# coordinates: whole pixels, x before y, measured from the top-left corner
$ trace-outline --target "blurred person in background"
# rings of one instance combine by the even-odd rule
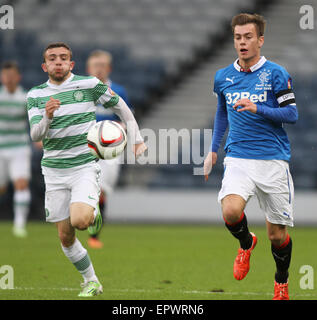
[[[113,56],[108,51],[96,50],[91,52],[87,60],[86,66],[88,74],[96,77],[102,82],[107,85],[121,97],[131,109],[133,111],[129,103],[128,96],[125,88],[122,86],[112,81],[109,77],[112,71]],[[118,181],[121,165],[121,161],[123,154],[122,156],[109,160],[99,160],[99,164],[101,168],[101,176],[100,180],[101,192],[99,206],[100,204],[100,209],[103,214],[104,220],[106,216],[107,204],[107,200],[113,191]],[[102,105],[98,105],[96,113],[96,121],[112,120],[118,122],[125,128],[124,124],[120,119],[111,109],[105,109]],[[102,248],[103,244],[99,237],[100,230],[98,234],[89,234],[88,245],[92,248]]]
[[[31,193],[29,187],[29,182],[31,175],[31,145],[28,132],[28,121],[26,109],[26,93],[20,85],[21,75],[18,65],[15,61],[7,61],[2,64],[0,77],[2,85],[0,89],[0,194],[6,193],[8,181],[12,182],[14,190],[13,199],[13,209],[14,213],[13,226],[13,234],[18,237],[25,237],[27,234],[26,225],[31,199]]]

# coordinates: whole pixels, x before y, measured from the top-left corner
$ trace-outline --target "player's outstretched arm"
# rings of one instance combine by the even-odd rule
[[[209,152],[205,160],[204,161],[204,173],[205,181],[208,181],[209,175],[211,171],[213,166],[216,164],[217,158],[217,153],[215,152]]]
[[[213,166],[216,164],[217,158],[217,152],[228,125],[228,120],[226,106],[224,100],[218,94],[218,102],[217,109],[214,122],[214,126],[212,139],[210,147],[210,151],[207,156],[204,162],[204,173],[205,181],[208,181],[208,178]]]
[[[262,106],[258,106],[257,114],[259,114],[270,120],[277,122],[293,124],[295,124],[298,119],[298,113],[296,105],[286,105],[288,106],[277,108],[269,108]]]
[[[132,142],[134,153],[136,157],[140,156],[147,148],[140,133],[138,125],[131,110],[127,105],[125,101],[108,86],[100,81],[96,78],[91,78],[95,85],[92,89],[92,94],[94,95],[96,104],[100,104],[107,108],[112,108],[113,112],[118,116],[125,125],[128,135]]]

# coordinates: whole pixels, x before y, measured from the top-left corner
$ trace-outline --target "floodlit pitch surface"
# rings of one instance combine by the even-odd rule
[[[104,293],[93,299],[122,300],[128,299],[139,300],[197,300],[237,300],[272,299],[275,267],[265,229],[264,227],[250,227],[251,231],[255,232],[258,237],[258,244],[252,255],[250,272],[244,280],[238,281],[233,278],[232,268],[239,244],[222,225],[125,225],[113,224],[104,226],[101,236],[105,248],[97,250],[88,249],[97,274],[104,287]],[[12,222],[0,222],[1,259],[0,266],[9,265],[14,269],[14,289],[0,289],[0,299],[64,299],[73,300],[78,299],[82,277],[64,255],[61,249],[55,226],[50,224],[33,222],[28,224],[28,237],[24,239],[14,238],[11,232]],[[317,258],[316,254],[317,232],[316,228],[297,227],[289,230],[293,241],[293,252],[289,282],[290,299],[317,300],[316,279],[312,279],[315,285],[314,289],[304,289],[300,286],[303,275],[299,270],[304,265],[310,265],[314,270],[317,277]],[[78,237],[87,249],[87,232],[77,232]]]

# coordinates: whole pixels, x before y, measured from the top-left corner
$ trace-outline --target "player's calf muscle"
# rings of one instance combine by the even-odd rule
[[[59,238],[61,242],[61,244],[65,247],[69,247],[74,244],[75,238],[75,234],[73,233],[68,233],[63,231],[59,231]]]
[[[64,247],[69,247],[74,244],[75,238],[75,231],[73,227],[71,225],[69,219],[67,219],[56,223],[56,226],[58,231],[58,235],[61,242]]]

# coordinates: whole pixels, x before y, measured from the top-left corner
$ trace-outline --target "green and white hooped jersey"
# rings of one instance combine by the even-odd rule
[[[26,93],[22,87],[17,87],[16,91],[13,93],[8,92],[4,86],[0,88],[0,153],[17,147],[30,147],[30,140],[28,132],[28,125],[26,109]]]
[[[69,173],[90,162],[95,161],[95,157],[90,153],[86,139],[89,128],[96,122],[96,104],[101,104],[106,108],[115,106],[118,102],[119,96],[112,91],[108,86],[104,84],[95,77],[79,76],[72,74],[69,78],[60,85],[54,85],[48,81],[41,85],[34,87],[28,92],[27,99],[27,105],[30,127],[40,122],[45,112],[45,106],[50,97],[60,100],[61,104],[60,108],[54,112],[54,116],[49,128],[48,132],[43,142],[43,147],[44,151],[42,161],[42,171],[44,175],[49,175]]]

